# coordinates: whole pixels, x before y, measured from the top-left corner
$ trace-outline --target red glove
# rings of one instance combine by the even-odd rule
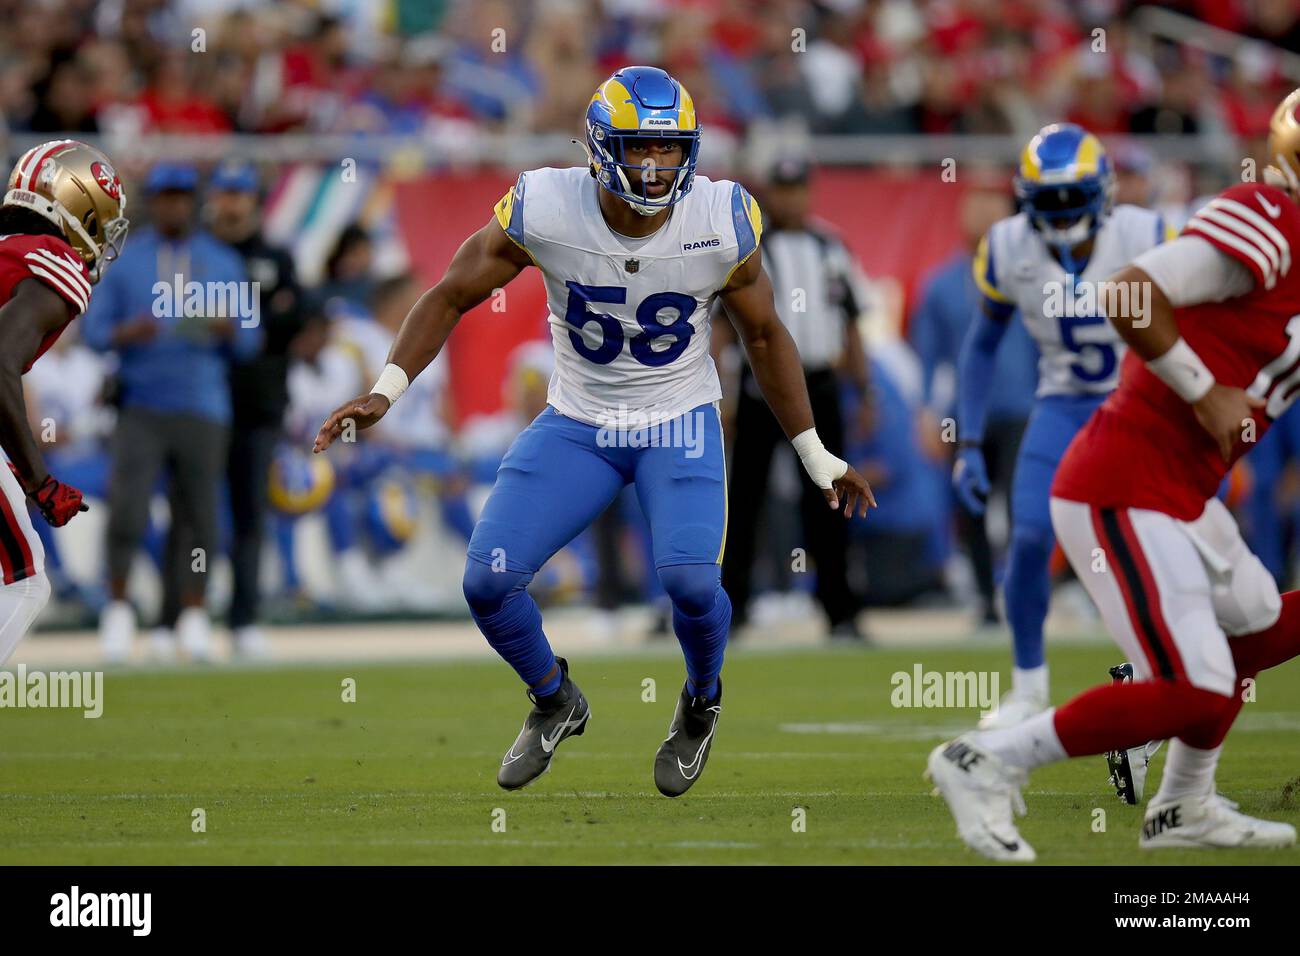
[[[88,511],[88,505],[83,502],[82,491],[72,486],[61,482],[48,475],[37,489],[26,494],[33,502],[49,524],[56,527],[64,526],[76,513]]]

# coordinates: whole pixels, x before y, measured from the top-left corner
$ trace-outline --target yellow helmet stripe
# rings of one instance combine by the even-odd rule
[[[638,115],[629,92],[625,86],[618,80],[611,78],[601,86],[593,97],[593,102],[599,99],[605,103],[611,114],[611,125],[617,129],[636,130],[639,126]]]
[[[681,94],[681,101],[678,113],[678,129],[683,131],[697,129],[697,120],[693,100],[686,88],[679,83],[678,87]]]
[[[1021,157],[1020,170],[1022,178],[1029,181],[1037,181],[1041,175],[1041,165],[1035,148],[1037,136],[1025,146]]]
[[[1099,140],[1093,134],[1088,134],[1080,142],[1073,166],[1074,173],[1078,176],[1091,175],[1098,172],[1102,148]]]

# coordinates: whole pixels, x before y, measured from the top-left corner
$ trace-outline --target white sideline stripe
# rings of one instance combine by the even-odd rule
[[[1275,285],[1276,275],[1270,264],[1256,247],[1228,232],[1200,218],[1199,214],[1186,227],[1187,231],[1198,232],[1223,244],[1238,250],[1254,261],[1265,281],[1265,288],[1270,289]]]
[[[1252,208],[1235,200],[1223,198],[1217,198],[1209,203],[1210,207],[1229,211],[1246,220],[1266,235],[1281,252],[1282,260],[1281,272],[1285,276],[1289,270],[1291,262],[1289,246],[1289,242],[1283,233],[1279,230],[1267,219]]]
[[[29,263],[29,270],[36,275],[47,279],[50,283],[63,292],[65,297],[71,301],[83,313],[86,308],[86,300],[77,292],[68,286],[65,280],[59,278],[54,274],[33,263]]]
[[[89,296],[92,288],[90,282],[84,276],[78,263],[66,257],[59,256],[45,249],[38,249],[27,254],[27,259],[35,255],[39,255],[48,263],[55,266],[61,271],[66,273],[71,280]]]
[[[1253,227],[1235,216],[1218,209],[1206,208],[1197,215],[1204,220],[1211,220],[1227,228],[1260,249],[1268,258],[1274,269],[1281,269],[1281,251],[1261,233]]]

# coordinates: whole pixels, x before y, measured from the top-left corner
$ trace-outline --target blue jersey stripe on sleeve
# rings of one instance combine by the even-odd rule
[[[757,244],[757,237],[750,219],[749,209],[750,201],[749,194],[738,184],[734,184],[732,198],[732,215],[738,245],[737,262],[742,262],[753,252]]]

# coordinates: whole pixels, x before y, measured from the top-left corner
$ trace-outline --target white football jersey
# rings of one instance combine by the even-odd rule
[[[1100,310],[1098,301],[1101,283],[1143,252],[1174,236],[1159,213],[1132,205],[1116,206],[1096,234],[1093,251],[1081,275],[1069,276],[1023,212],[997,222],[980,243],[973,265],[976,284],[984,295],[998,303],[1014,306],[1040,349],[1038,395],[1105,394],[1115,389],[1126,345]]]
[[[529,254],[544,275],[555,360],[547,400],[559,413],[591,424],[609,425],[628,420],[630,427],[667,420],[721,397],[721,386],[710,353],[709,306],[737,267],[757,249],[761,234],[761,218],[756,201],[738,184],[696,176],[691,191],[674,206],[666,222],[654,235],[636,240],[612,232],[598,207],[598,186],[586,167],[538,169],[521,174],[515,186],[495,207],[496,217],[508,236]]]

